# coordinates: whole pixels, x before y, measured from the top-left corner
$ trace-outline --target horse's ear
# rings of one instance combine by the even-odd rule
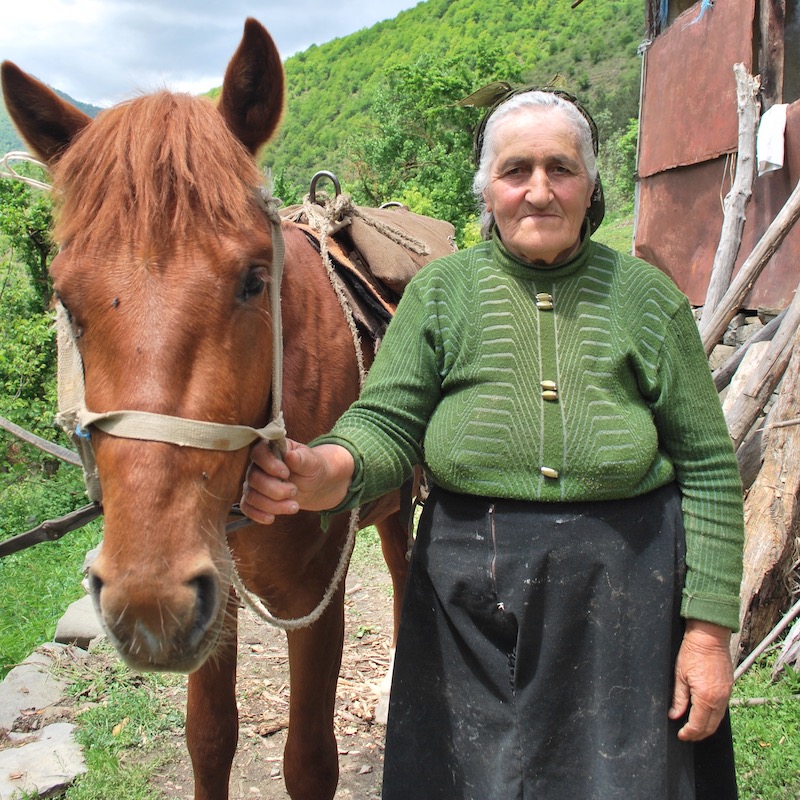
[[[79,132],[91,122],[91,118],[59,97],[45,85],[27,74],[10,61],[4,61],[1,68],[4,99],[8,112],[20,133],[36,156],[48,163],[55,161]]]
[[[284,95],[284,75],[279,53],[271,37],[264,27],[254,19],[248,18],[245,25],[243,38],[226,71],[219,105],[219,109],[229,127],[253,155],[274,133],[282,115]]]

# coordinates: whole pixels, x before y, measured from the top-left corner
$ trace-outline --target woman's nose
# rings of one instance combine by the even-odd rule
[[[534,170],[531,174],[528,183],[526,195],[526,199],[533,205],[545,205],[550,202],[552,195],[550,183],[547,173],[543,170]]]

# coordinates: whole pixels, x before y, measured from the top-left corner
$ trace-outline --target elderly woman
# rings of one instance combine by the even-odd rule
[[[358,402],[312,447],[292,443],[283,463],[256,446],[241,508],[261,523],[302,508],[333,513],[358,505],[401,485],[416,464],[424,464],[434,483],[417,532],[397,652],[387,733],[384,800],[658,798],[694,799],[693,744],[713,733],[725,713],[732,681],[728,641],[737,623],[742,541],[742,492],[734,455],[688,302],[667,277],[650,265],[593,242],[590,233],[599,221],[596,140],[588,114],[558,92],[528,91],[515,94],[491,113],[485,126],[475,184],[492,238],[427,266],[408,286]]]

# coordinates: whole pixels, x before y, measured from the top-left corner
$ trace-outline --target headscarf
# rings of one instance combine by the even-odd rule
[[[473,140],[473,156],[477,166],[480,162],[487,122],[494,112],[507,100],[514,96],[532,91],[539,91],[554,94],[575,106],[589,126],[594,154],[598,154],[599,137],[596,123],[574,95],[557,88],[531,85],[515,87],[505,81],[497,81],[481,88],[459,102],[459,106],[482,108],[488,109],[476,127]],[[602,183],[598,174],[590,204],[586,215],[592,233],[598,228],[604,217],[605,205]]]

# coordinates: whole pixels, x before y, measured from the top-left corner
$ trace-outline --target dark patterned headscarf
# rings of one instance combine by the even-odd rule
[[[593,119],[575,96],[563,90],[551,87],[525,86],[515,87],[506,82],[498,81],[483,87],[459,102],[459,106],[482,108],[488,109],[476,127],[473,140],[473,155],[476,165],[479,164],[484,142],[485,131],[488,120],[499,107],[513,96],[532,91],[540,91],[554,94],[573,105],[587,122],[590,130],[594,155],[598,154],[599,137],[597,127]],[[596,179],[590,206],[586,214],[592,233],[598,228],[605,214],[605,204],[602,184],[599,175]]]

